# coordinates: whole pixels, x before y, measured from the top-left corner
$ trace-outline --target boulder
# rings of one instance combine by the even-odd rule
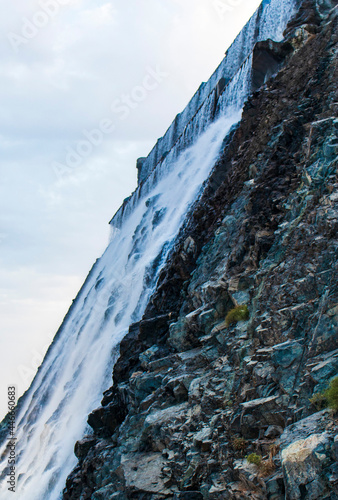
[[[332,419],[332,413],[328,410],[323,410],[312,415],[286,428],[280,438],[281,458],[285,487],[288,500],[316,500],[320,498],[326,498],[325,494],[330,491],[330,485],[334,484],[338,478],[335,473],[333,460],[335,459],[335,446],[334,439],[337,431],[335,423]]]
[[[188,406],[186,402],[182,404],[170,407],[163,410],[154,411],[147,416],[144,422],[141,439],[144,448],[162,452],[166,447],[166,443],[170,438],[171,434],[174,432],[175,426],[180,425],[185,420]]]
[[[148,396],[154,392],[161,386],[163,377],[159,374],[151,372],[147,373],[134,374],[135,376],[131,377],[130,382],[130,390],[132,394],[132,398],[134,405],[138,406],[137,405]]]
[[[168,324],[174,320],[172,313],[163,315],[159,315],[130,325],[128,333],[123,339],[120,344],[120,355],[114,367],[113,379],[116,384],[127,380],[133,372],[139,368],[140,364],[139,356],[152,346],[164,343],[168,332]],[[161,357],[166,356],[163,353]]]
[[[311,377],[316,384],[318,384],[316,388],[316,392],[320,392],[326,389],[329,383],[330,379],[338,374],[338,352],[336,354],[321,362],[314,366],[311,371],[310,374]]]
[[[266,481],[266,489],[268,497],[269,500],[285,500],[285,488],[284,484],[283,475],[282,474],[278,472],[271,477]]]
[[[212,429],[209,427],[204,427],[202,430],[195,434],[194,439],[193,437],[193,442],[195,446],[203,450],[204,449],[208,449],[211,442],[210,439],[212,435]]]
[[[290,500],[304,499],[315,500],[322,498],[327,489],[327,481],[323,474],[323,470],[328,464],[330,460],[331,443],[330,436],[326,433],[321,434],[313,434],[307,438],[296,441],[283,450],[281,455],[284,477],[286,485],[287,497]]]
[[[270,438],[276,438],[280,436],[283,432],[283,428],[281,426],[277,426],[273,425],[271,426],[269,426],[264,435],[265,437]]]
[[[315,433],[322,433],[326,432],[328,425],[330,425],[330,418],[331,412],[328,410],[324,410],[314,414],[295,423],[285,428],[283,433],[280,438],[280,445],[282,450],[294,442],[305,439]]]
[[[297,341],[288,341],[277,345],[272,348],[272,357],[271,355],[272,360],[275,365],[284,369],[288,367],[301,358],[303,351],[303,346]]]
[[[243,485],[245,488],[254,490],[260,485],[262,481],[259,476],[259,472],[257,466],[249,463],[246,459],[239,459],[234,462],[234,472],[238,479]]]
[[[124,420],[127,414],[127,408],[117,392],[112,402],[103,407],[99,407],[89,414],[88,419],[88,423],[92,428],[96,435],[107,437],[113,434],[116,429]]]
[[[148,367],[149,362],[153,360],[156,356],[160,350],[158,346],[154,345],[139,355],[139,359],[141,363],[141,367],[145,369]]]
[[[94,447],[97,442],[97,438],[92,436],[86,436],[86,437],[81,440],[82,441],[77,441],[74,448],[74,452],[76,456],[79,460],[83,460],[87,455],[89,451],[92,447]]]
[[[142,493],[155,494],[160,494],[164,496],[169,496],[171,492],[166,488],[162,473],[162,469],[165,465],[166,461],[160,453],[146,453],[146,454],[129,455],[122,457],[121,466],[127,491],[137,492],[140,497]]]
[[[240,420],[240,431],[244,438],[251,438],[258,437],[262,428],[267,428],[270,426],[279,426],[284,427],[285,424],[282,410],[277,402],[277,397],[271,397],[255,399],[241,404],[242,412]]]
[[[197,326],[196,328],[192,320],[196,318],[191,314],[181,319],[177,322],[170,325],[169,329],[169,333],[168,344],[178,352],[188,350],[200,345],[196,334]]]

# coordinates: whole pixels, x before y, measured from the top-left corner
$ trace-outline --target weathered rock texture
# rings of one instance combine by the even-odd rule
[[[101,406],[88,417],[94,433],[75,445],[79,463],[68,479],[63,499],[242,499],[338,499],[338,433],[336,415],[330,410],[319,411],[308,401],[312,395],[326,388],[329,381],[338,374],[338,292],[337,233],[338,227],[337,10],[332,3],[304,2],[302,12],[290,23],[284,44],[260,44],[253,59],[257,86],[261,85],[272,58],[279,72],[254,93],[245,107],[241,123],[226,140],[223,154],[215,168],[204,196],[187,223],[178,245],[161,277],[157,290],[141,322],[130,327],[130,332],[121,344],[121,354],[114,371],[114,385],[104,396]],[[226,313],[238,304],[248,304],[250,319],[227,327]],[[249,463],[245,457],[253,452],[263,458],[260,466]]]

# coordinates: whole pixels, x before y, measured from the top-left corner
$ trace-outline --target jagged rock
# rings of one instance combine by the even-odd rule
[[[177,352],[191,349],[199,345],[199,341],[196,333],[195,328],[192,328],[192,318],[196,318],[190,314],[190,317],[186,317],[182,319],[178,322],[170,325],[169,338],[168,342]]]
[[[287,427],[285,429],[283,433],[280,438],[280,445],[283,450],[285,448],[294,442],[297,441],[306,439],[314,433],[325,433],[327,429],[331,422],[331,412],[328,410],[323,410],[318,412]]]
[[[293,49],[291,43],[278,43],[271,40],[256,43],[253,53],[253,70],[252,85],[255,90],[259,88],[274,74],[278,71],[286,57],[291,53]]]
[[[282,463],[286,485],[287,495],[290,500],[302,499],[316,499],[328,492],[326,481],[322,477],[322,470],[328,465],[331,448],[331,444],[328,434],[314,434],[305,439],[294,442],[282,451]]]
[[[335,435],[334,442],[334,453],[335,459],[338,463],[338,434],[336,437]]]
[[[118,426],[122,423],[125,418],[127,414],[127,406],[121,398],[118,391],[114,391],[114,395],[113,400],[104,406],[98,408],[91,412],[88,418],[88,423],[92,428],[96,434],[103,436],[108,436],[112,434]]]
[[[322,498],[319,495],[326,499],[325,494],[329,492],[330,475],[329,477],[330,466],[333,464],[334,441],[336,426],[331,412],[327,410],[323,410],[286,428],[280,439],[282,465],[287,494],[290,500],[301,498],[305,500],[310,499]]]
[[[174,500],[201,500],[203,499],[203,495],[198,491],[185,491],[187,492],[182,492],[176,493],[173,497]]]
[[[167,446],[167,442],[175,428],[176,424],[181,424],[187,412],[187,403],[182,403],[182,404],[167,408],[163,410],[159,410],[151,413],[147,416],[144,422],[142,435],[141,438],[144,447],[149,448],[155,451],[163,451]]]
[[[280,436],[283,432],[283,428],[280,426],[269,426],[265,433],[264,434],[265,437],[270,438],[276,438]]]
[[[289,368],[291,364],[300,359],[303,353],[304,348],[299,341],[287,341],[277,345],[272,348],[272,355],[271,357],[274,364],[284,369]]]
[[[159,352],[160,350],[158,346],[154,345],[139,355],[139,359],[141,363],[141,367],[145,369],[148,367],[150,361],[154,359]]]
[[[167,377],[164,381],[164,385],[166,390],[171,390],[176,400],[180,402],[184,401],[188,399],[188,392],[190,383],[195,377],[191,374],[185,374],[172,377]]]
[[[281,473],[276,473],[278,474],[275,474],[270,478],[266,481],[266,488],[267,496],[269,500],[285,500],[285,489],[284,485],[283,476]]]
[[[244,437],[253,438],[258,437],[260,428],[272,426],[279,426],[284,427],[285,419],[283,416],[283,412],[278,402],[278,397],[273,397],[261,398],[244,403],[241,404],[242,411],[239,424],[241,433]]]
[[[212,429],[208,427],[206,427],[194,435],[193,441],[194,445],[202,449],[202,451],[206,451],[210,448],[210,444],[213,442],[210,440],[212,433]]]
[[[132,492],[136,492],[140,496],[146,494],[159,494],[167,497],[171,494],[170,490],[166,488],[165,481],[162,476],[162,469],[166,463],[161,454],[157,453],[146,453],[148,454],[138,455],[136,459],[132,456],[123,456],[121,464],[121,474],[123,474],[126,490]]]
[[[319,385],[316,388],[316,392],[320,392],[327,388],[330,379],[338,374],[338,352],[335,355],[319,363],[313,367],[310,373],[311,378]]]
[[[89,437],[86,437],[80,441],[76,442],[74,449],[74,452],[76,456],[79,460],[83,460],[87,455],[89,450],[97,443],[97,438],[88,436]]]
[[[264,493],[265,485],[261,477],[260,477],[258,468],[254,465],[249,463],[246,459],[242,460],[236,460],[234,463],[234,471],[236,476],[242,484],[244,489],[248,491],[248,496],[251,496],[249,492],[257,490],[260,486]],[[259,496],[264,499],[264,494]]]
[[[157,390],[162,385],[163,375],[151,372],[146,374],[141,373],[136,376],[132,376],[130,380],[130,390],[132,394],[131,400],[132,398],[133,405],[137,406],[148,396]]]
[[[145,351],[156,343],[161,345],[161,339],[164,343],[168,330],[168,324],[174,320],[172,313],[161,315],[133,324],[129,327],[129,331],[120,344],[120,356],[114,368],[114,382],[119,383],[125,381],[132,372],[140,365],[140,361],[139,357],[141,353]],[[167,351],[162,347],[157,352],[157,357],[163,357]]]

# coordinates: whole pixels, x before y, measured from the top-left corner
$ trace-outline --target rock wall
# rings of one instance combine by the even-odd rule
[[[337,417],[331,410],[320,410],[309,401],[313,394],[323,390],[338,372],[338,247],[337,234],[338,226],[337,11],[336,2],[305,1],[301,10],[288,26],[284,41],[277,46],[258,46],[254,66],[261,89],[254,93],[245,106],[241,122],[226,140],[223,154],[214,169],[202,199],[191,214],[165,269],[142,321],[131,326],[127,337],[121,342],[119,359],[114,370],[114,385],[104,395],[102,406],[90,414],[88,421],[94,432],[74,446],[79,463],[67,480],[63,499],[216,499],[304,499],[338,499],[338,440]],[[225,321],[228,312],[238,305],[246,305],[250,315],[237,322]],[[266,60],[271,57],[278,62],[278,73],[270,79],[264,76]]]

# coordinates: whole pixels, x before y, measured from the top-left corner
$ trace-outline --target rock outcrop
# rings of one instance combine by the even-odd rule
[[[289,25],[282,43],[260,43],[255,49],[254,66],[257,90],[245,105],[241,122],[225,141],[223,154],[214,169],[202,198],[194,208],[164,271],[142,321],[131,326],[127,337],[121,342],[120,355],[113,373],[114,384],[104,395],[102,406],[91,413],[88,421],[94,432],[74,446],[79,463],[68,479],[64,495],[64,500],[143,499],[235,499],[306,500],[338,498],[338,438],[337,417],[332,410],[319,410],[309,400],[314,394],[325,390],[330,380],[338,374],[338,181],[337,8],[334,2],[305,1],[300,12]],[[250,319],[228,324],[227,313],[242,303],[248,306]]]

